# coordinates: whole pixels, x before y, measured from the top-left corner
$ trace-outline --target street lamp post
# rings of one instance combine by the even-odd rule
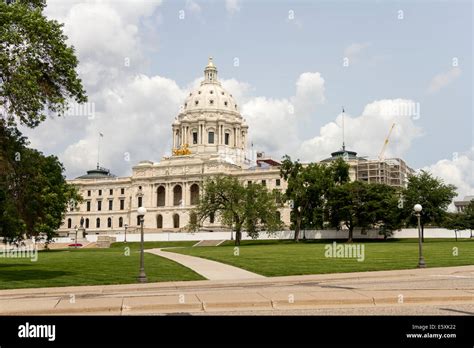
[[[75,248],[77,248],[77,239],[78,229],[77,225],[75,225]]]
[[[144,268],[144,215],[145,215],[147,211],[145,207],[139,207],[137,211],[137,213],[140,219],[141,234],[140,255],[140,268],[139,272],[138,281],[141,283],[146,283],[147,279]]]
[[[422,254],[422,245],[421,228],[421,224],[420,222],[422,207],[420,204],[415,204],[414,208],[413,208],[415,212],[415,216],[417,217],[418,226],[419,244],[419,257],[418,268],[426,268],[426,266],[423,255]]]
[[[127,243],[126,236],[127,236],[127,232],[128,224],[124,224],[125,233],[124,236],[124,242]]]

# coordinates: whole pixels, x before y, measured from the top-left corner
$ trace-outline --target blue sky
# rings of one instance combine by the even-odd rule
[[[96,111],[94,118],[76,117],[50,119],[33,132],[27,132],[35,146],[47,153],[55,153],[65,163],[67,177],[75,177],[96,164],[97,132],[104,132],[104,144],[101,151],[102,164],[119,175],[129,175],[134,164],[143,159],[158,161],[171,150],[171,123],[186,95],[202,74],[208,56],[213,56],[224,86],[237,97],[244,117],[248,120],[250,137],[255,146],[278,158],[286,153],[307,161],[320,160],[341,146],[341,105],[346,109],[346,144],[361,155],[377,157],[392,122],[397,123],[387,149],[387,155],[403,157],[415,170],[423,168],[458,186],[460,194],[473,194],[473,69],[473,7],[471,1],[279,1],[248,0],[204,1],[196,0],[172,1],[50,0],[45,14],[65,24],[64,29],[80,60],[79,72]],[[418,105],[420,116],[386,115],[387,106],[394,105]]]
[[[305,71],[319,71],[326,80],[327,103],[314,112],[303,135],[311,136],[314,130],[332,120],[343,104],[349,113],[356,114],[361,112],[366,104],[376,99],[407,98],[419,102],[421,113],[419,123],[426,135],[416,140],[413,147],[405,156],[412,166],[424,166],[472,146],[472,3],[468,1],[438,2],[333,1],[243,1],[239,13],[228,15],[218,1],[199,2],[202,11],[188,20],[180,20],[176,13],[185,7],[185,2],[165,2],[161,11],[163,20],[160,26],[161,36],[157,43],[158,54],[153,55],[149,73],[170,77],[183,85],[203,67],[202,57],[213,54],[223,77],[249,82],[261,96],[280,98],[294,93],[294,79]],[[450,69],[454,57],[458,58],[462,74],[458,79],[432,96],[426,92],[433,76]],[[368,44],[356,62],[348,67],[342,65],[345,48],[354,42]],[[294,11],[294,21],[287,20],[290,9]],[[233,67],[234,56],[239,58],[240,67]],[[403,11],[403,19],[398,19],[399,10]]]

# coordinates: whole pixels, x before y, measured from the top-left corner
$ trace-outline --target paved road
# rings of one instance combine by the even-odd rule
[[[302,310],[311,313],[355,312],[373,314],[380,310],[388,314],[396,314],[407,307],[413,307],[410,311],[424,311],[419,305],[425,305],[431,311],[438,307],[455,305],[459,315],[471,312],[474,301],[474,266],[463,266],[458,267],[369,272],[347,273],[250,279],[213,281],[209,280],[199,281],[76,287],[6,290],[0,291],[0,314],[99,314],[122,315],[170,313],[211,313],[272,312],[288,311],[288,315]],[[391,309],[379,309],[383,307],[391,307]]]

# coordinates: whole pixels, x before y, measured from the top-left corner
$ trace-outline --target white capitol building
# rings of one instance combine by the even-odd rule
[[[247,148],[248,127],[240,113],[238,105],[230,93],[223,88],[217,77],[217,69],[210,58],[204,72],[204,78],[199,87],[188,95],[181,110],[172,125],[173,156],[165,157],[159,162],[143,161],[134,167],[131,177],[114,177],[107,169],[99,168],[88,171],[86,175],[68,181],[76,186],[85,200],[77,209],[67,212],[65,220],[59,232],[69,232],[83,220],[83,225],[89,234],[98,234],[123,231],[126,224],[130,228],[138,227],[137,209],[141,206],[147,207],[147,213],[144,219],[145,232],[180,231],[189,223],[191,209],[197,204],[204,180],[218,174],[223,174],[235,176],[245,183],[252,181],[264,184],[270,189],[277,189],[283,194],[287,184],[280,177],[279,162],[254,155]],[[223,229],[217,217],[204,222],[203,230],[212,231]],[[282,204],[280,208],[280,217],[287,226],[290,220],[290,208]]]
[[[204,70],[204,78],[199,87],[188,95],[178,115],[172,125],[173,155],[169,157],[163,157],[160,162],[144,161],[133,167],[132,175],[128,177],[116,177],[107,170],[99,167],[88,171],[86,175],[68,181],[77,187],[85,200],[78,207],[67,212],[64,222],[58,232],[62,235],[66,235],[83,221],[83,226],[88,234],[99,234],[122,233],[126,226],[131,229],[138,227],[137,209],[141,206],[146,207],[147,213],[144,218],[145,232],[178,232],[184,230],[189,221],[191,212],[199,199],[203,182],[208,178],[220,174],[235,176],[245,184],[251,182],[263,184],[270,190],[277,190],[282,196],[286,188],[286,183],[280,176],[279,162],[265,156],[261,153],[255,154],[247,149],[248,135],[248,126],[239,111],[239,106],[231,94],[222,87],[217,75],[217,69],[210,58]],[[350,175],[352,180],[362,180],[370,182],[383,182],[395,186],[404,186],[411,170],[402,159],[395,159],[371,161],[357,156],[354,151],[346,151],[344,146],[342,150],[334,152],[324,163],[341,156],[350,164]],[[224,229],[217,217],[211,217],[202,226],[203,231],[220,231]],[[287,229],[290,225],[290,207],[284,201],[279,204],[280,217]],[[375,166],[371,175],[371,166]]]

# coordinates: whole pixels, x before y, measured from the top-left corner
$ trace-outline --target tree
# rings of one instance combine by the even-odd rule
[[[82,199],[75,187],[67,183],[63,175],[64,168],[55,156],[44,156],[41,152],[27,147],[27,141],[16,128],[0,127],[1,150],[5,158],[5,164],[9,169],[0,173],[0,236],[10,242],[20,240],[26,237],[45,235],[48,243],[54,236],[56,231],[62,223],[67,207],[71,205],[75,207]]]
[[[400,210],[398,207],[398,201],[395,189],[385,184],[369,184],[359,181],[354,181],[333,187],[329,195],[328,206],[328,213],[331,224],[337,228],[342,224],[346,226],[349,231],[348,242],[353,242],[353,230],[358,227],[364,230],[370,228],[379,228],[379,232],[386,237],[391,234],[393,230],[401,228]]]
[[[424,242],[424,226],[429,223],[435,223],[441,225],[445,217],[447,209],[452,200],[456,195],[456,187],[453,185],[446,185],[441,179],[433,177],[430,173],[422,170],[419,174],[410,176],[408,180],[407,188],[403,192],[403,202],[404,216],[409,223],[416,225],[416,219],[413,213],[413,208],[415,204],[421,204],[422,208],[420,220],[422,239]]]
[[[295,228],[294,240],[298,242],[302,224],[306,227],[311,226],[323,228],[324,223],[324,217],[327,198],[328,193],[333,186],[341,184],[349,180],[349,165],[342,158],[335,161],[330,164],[313,163],[303,166],[298,160],[293,162],[289,156],[284,155],[280,171],[280,176],[287,181],[287,189],[285,193],[286,200],[292,200],[293,204],[291,215]]]
[[[470,238],[472,238],[472,231],[474,228],[474,200],[471,200],[467,207],[465,209],[463,213],[465,227],[470,230]]]
[[[381,183],[372,183],[367,186],[369,192],[368,196],[367,209],[374,212],[374,218],[371,228],[379,228],[379,234],[383,235],[385,240],[392,235],[394,230],[400,230],[403,226],[402,210],[399,206],[399,197],[400,193],[398,189]]]
[[[466,217],[466,214],[462,213],[447,213],[444,220],[441,226],[450,230],[454,230],[455,234],[456,242],[457,240],[457,231],[461,231],[469,228]]]
[[[260,231],[265,230],[269,232],[275,231],[282,227],[275,201],[275,195],[271,193],[263,186],[259,184],[251,184],[245,186],[235,178],[227,176],[216,176],[215,178],[207,180],[204,184],[203,193],[198,204],[191,214],[195,214],[196,218],[191,220],[188,226],[188,230],[197,231],[204,221],[212,215],[219,216],[221,222],[235,231],[235,245],[240,245],[242,230],[246,230],[249,235],[253,238],[257,238]]]
[[[0,112],[4,112],[8,127],[20,124],[33,128],[37,126],[46,118],[47,110],[62,116],[67,109],[69,100],[74,100],[80,104],[88,100],[76,72],[78,61],[74,53],[74,49],[66,44],[67,37],[62,33],[62,25],[54,20],[49,20],[43,15],[42,11],[45,6],[45,0],[22,0],[13,2],[0,1]]]

